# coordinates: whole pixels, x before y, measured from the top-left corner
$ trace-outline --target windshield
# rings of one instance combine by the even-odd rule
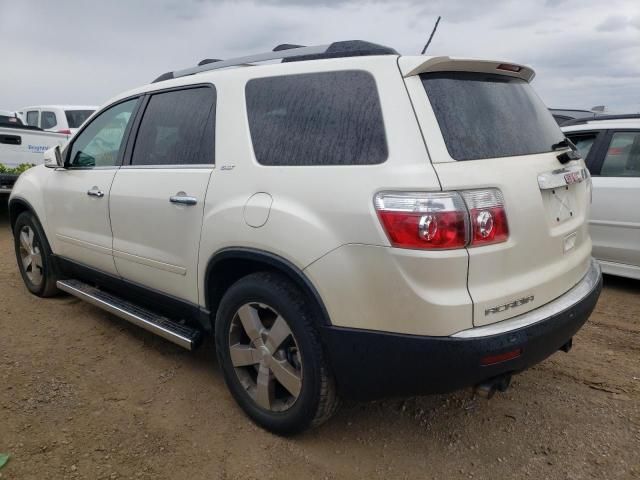
[[[428,96],[443,135],[450,156],[456,160],[470,160],[525,155],[552,151],[554,145],[563,141],[564,136],[549,111],[527,82],[521,79],[502,75],[466,72],[443,72],[420,75],[423,85]]]
[[[78,128],[93,114],[94,110],[65,110],[65,114],[69,128]]]

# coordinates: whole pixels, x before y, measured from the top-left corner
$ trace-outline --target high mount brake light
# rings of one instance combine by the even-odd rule
[[[453,249],[502,242],[508,238],[508,227],[500,191],[495,189],[455,192],[379,192],[374,199],[375,208],[389,239],[393,246],[403,248],[428,249]]]
[[[517,73],[521,71],[522,67],[518,65],[508,64],[500,64],[496,67],[499,71],[500,70],[508,71]]]

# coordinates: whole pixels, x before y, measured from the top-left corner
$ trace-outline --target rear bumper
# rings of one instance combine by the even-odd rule
[[[327,326],[321,331],[341,395],[359,399],[372,399],[398,395],[409,395],[433,393],[445,393],[476,385],[496,376],[522,371],[542,361],[566,344],[583,325],[593,310],[602,289],[602,277],[599,265],[592,259],[589,271],[577,285],[556,300],[526,314],[495,324],[463,331],[452,336],[442,337],[418,336]],[[483,365],[483,358],[519,349],[521,354],[516,358],[491,365]]]

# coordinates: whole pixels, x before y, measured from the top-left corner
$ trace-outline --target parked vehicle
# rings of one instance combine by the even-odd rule
[[[231,60],[202,62],[199,66],[162,75],[151,84],[120,95],[105,106],[61,149],[47,151],[45,165],[23,173],[12,194],[9,207],[19,269],[29,291],[45,298],[62,289],[189,349],[196,348],[203,336],[215,334],[217,356],[228,387],[240,406],[258,424],[277,433],[294,433],[329,419],[340,396],[367,399],[396,395],[447,392],[471,386],[488,396],[508,386],[511,375],[534,365],[560,349],[568,352],[574,335],[593,310],[601,289],[600,267],[592,260],[587,225],[591,184],[585,167],[528,83],[535,73],[528,67],[500,62],[420,56],[399,56],[394,49],[365,42],[352,41],[312,47],[281,46],[268,53]],[[283,62],[253,66],[258,62],[278,59]]]
[[[14,122],[0,123],[0,193],[9,193],[19,175],[20,166],[42,164],[44,152],[54,146],[61,146],[67,141],[68,135],[42,131],[41,129],[22,125],[19,119]]]
[[[23,125],[22,121],[18,118],[15,112],[6,111],[4,110],[0,110],[0,126],[9,125],[16,125],[20,126]]]
[[[91,116],[98,107],[94,106],[51,105],[41,105],[21,108],[18,112],[19,116],[25,124],[43,129],[47,131],[52,131],[69,135],[75,133],[80,126]]]
[[[640,115],[628,115],[604,116],[586,121],[575,121],[563,128],[564,133],[575,145],[585,160],[593,178],[593,198],[590,223],[590,232],[593,242],[593,254],[600,262],[605,273],[638,279],[640,279],[640,211],[637,207],[640,196]]]

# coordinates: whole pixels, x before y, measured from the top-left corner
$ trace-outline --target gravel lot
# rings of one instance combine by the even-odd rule
[[[157,479],[308,478],[329,479],[366,478],[533,478],[537,479],[640,478],[640,282],[606,277],[604,292],[589,323],[576,337],[570,354],[560,352],[533,369],[515,377],[510,390],[489,400],[474,399],[468,390],[449,395],[390,400],[368,404],[348,403],[323,427],[294,438],[280,438],[258,429],[246,419],[227,393],[210,347],[191,354],[70,296],[43,300],[27,294],[17,271],[5,206],[0,209],[0,280],[2,299],[0,306],[0,452],[11,453],[11,460],[0,472],[1,479]]]

